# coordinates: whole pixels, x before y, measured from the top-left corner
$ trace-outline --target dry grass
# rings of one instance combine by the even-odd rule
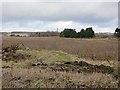
[[[84,88],[100,88],[98,87],[107,88],[117,88],[118,82],[113,76],[109,74],[95,73],[84,73],[86,72],[81,73],[77,73],[63,72],[56,72],[45,69],[34,68],[28,69],[13,68],[11,74],[11,69],[3,69],[3,87],[9,88],[13,87],[14,88]]]
[[[65,71],[55,71],[54,69],[61,68],[58,65],[62,64],[67,61],[80,61],[84,59],[79,58],[74,55],[72,55],[59,51],[54,51],[40,50],[42,51],[31,50],[27,51],[21,50],[17,53],[28,54],[32,55],[32,57],[28,59],[23,60],[19,60],[17,63],[13,61],[7,61],[9,62],[3,61],[3,67],[7,67],[8,68],[3,68],[3,75],[2,86],[5,88],[117,88],[118,84],[118,79],[115,78],[111,72],[111,74],[107,73],[93,72],[88,72],[85,70],[84,70],[86,67],[74,66],[70,67],[67,66],[68,70],[70,70],[70,71],[69,72]],[[47,64],[46,65],[32,66],[33,63],[37,63],[42,62],[41,61]],[[73,71],[71,71],[71,69],[75,69],[73,68],[76,67],[76,68],[82,70],[81,72]],[[93,64],[97,65],[102,64],[98,62],[99,63]],[[63,66],[62,66],[62,68],[67,68]],[[87,61],[85,61],[89,63],[91,62]],[[50,68],[53,67],[55,68],[53,69]],[[61,60],[63,61],[60,61]]]
[[[59,68],[58,64],[59,65],[63,64],[64,62],[71,61],[81,61],[81,60],[93,65],[100,65],[102,64],[110,67],[116,69],[114,66],[117,66],[118,52],[118,43],[117,39],[111,38],[113,39],[69,39],[54,37],[28,37],[30,38],[24,37],[4,37],[2,38],[3,42],[3,47],[4,47],[16,44],[21,42],[25,44],[28,48],[29,46],[30,50],[20,50],[16,53],[29,54],[33,56],[29,58],[22,60],[22,59],[17,61],[17,62],[12,61],[8,61],[8,62],[3,61],[3,67],[7,67],[8,68],[3,68],[3,75],[2,86],[5,88],[33,88],[100,88],[98,87],[107,88],[118,88],[118,79],[114,77],[114,73],[110,73],[92,72],[87,72],[83,70],[82,72],[76,72],[69,71],[71,72],[63,71],[55,71],[50,68],[52,67]],[[41,62],[41,61],[46,64],[46,66],[42,65],[38,66],[30,66],[34,63],[38,63]],[[81,70],[87,68],[85,67],[80,67]],[[113,72],[117,73],[117,69]],[[77,68],[78,69],[79,68],[75,66],[75,68]]]
[[[61,50],[68,53],[78,55],[78,57],[82,58],[86,58],[89,59],[87,58],[94,60],[104,60],[102,61],[108,60],[106,61],[114,60],[118,60],[118,40],[116,39],[69,39],[54,37],[28,37],[30,38],[24,37],[3,37],[2,39],[4,48],[6,46],[7,46],[18,43],[22,42],[28,47],[32,49],[41,50],[41,49],[52,50]]]

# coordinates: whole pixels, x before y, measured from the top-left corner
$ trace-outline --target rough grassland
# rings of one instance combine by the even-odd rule
[[[17,51],[18,57],[12,58],[14,59],[9,59],[6,61],[2,61],[2,76],[3,74],[2,83],[2,87],[5,88],[58,88],[100,88],[98,87],[107,88],[118,88],[118,78],[115,76],[118,74],[117,67],[118,61],[117,63],[118,57],[118,43],[117,39],[69,39],[53,37],[28,37],[3,37],[2,40],[3,41],[2,46],[4,47],[17,44],[22,42],[25,46],[29,48],[31,50],[19,50]],[[79,61],[85,62],[88,64],[86,65],[79,65]],[[77,62],[77,64],[64,64],[69,62],[70,63]],[[24,59],[24,55],[28,55],[30,57],[25,58]]]
[[[27,54],[32,55],[29,59],[23,60],[22,59],[17,62],[13,61],[9,61],[7,62],[3,61],[3,87],[7,87],[22,88],[61,88],[99,88],[99,87],[106,88],[117,88],[118,82],[118,80],[112,76],[114,75],[112,74],[105,73],[91,72],[87,72],[83,70],[82,70],[84,67],[80,67],[82,71],[81,73],[77,72],[69,71],[71,68],[68,69],[68,73],[67,71],[60,71],[52,69],[50,68],[52,67],[57,68],[59,67],[55,65],[63,64],[64,62],[71,61],[79,61],[84,60],[73,55],[68,54],[60,51],[51,51],[43,50],[39,51],[33,50],[25,51],[21,50],[16,53],[23,53]],[[44,63],[44,64],[33,66],[35,64],[40,63],[40,62]],[[97,63],[98,65],[102,63]],[[89,64],[89,61],[88,62]]]
[[[4,47],[15,44],[23,42],[22,43],[26,46],[30,48],[30,49],[39,50],[45,49],[48,50],[60,50],[71,54],[78,55],[79,57],[92,59],[93,60],[104,60],[102,61],[109,60],[118,60],[118,40],[113,38],[114,39],[70,39],[54,37],[21,37],[23,38],[19,37],[3,37],[2,40],[3,41],[2,44],[3,44],[2,46]]]

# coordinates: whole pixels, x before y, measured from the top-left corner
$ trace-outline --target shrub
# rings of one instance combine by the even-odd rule
[[[116,28],[114,34],[115,37],[120,37],[120,29],[118,28]]]

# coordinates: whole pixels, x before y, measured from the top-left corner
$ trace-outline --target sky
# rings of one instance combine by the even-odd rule
[[[82,28],[85,29],[88,27],[93,27],[93,29],[96,33],[101,32],[111,32],[113,33],[118,25],[118,4],[117,0],[115,1],[117,2],[109,2],[106,0],[106,2],[96,2],[93,0],[91,2],[85,1],[87,2],[79,2],[76,0],[76,2],[72,0],[70,2],[67,0],[65,3],[64,1],[58,2],[54,0],[51,1],[53,2],[48,2],[48,0],[42,1],[41,2],[37,0],[31,1],[20,1],[16,2],[15,0],[11,0],[11,2],[7,0],[4,0],[0,6],[1,8],[2,6],[2,11],[0,11],[2,18],[0,18],[0,19],[2,22],[1,24],[0,22],[0,27],[2,27],[1,31],[4,32],[19,31],[38,32],[53,31],[57,31],[61,32],[65,28],[72,28],[77,30],[75,31],[80,31]]]

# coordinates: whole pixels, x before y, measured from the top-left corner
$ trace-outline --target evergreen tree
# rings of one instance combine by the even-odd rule
[[[80,33],[79,34],[80,39],[81,38],[85,38],[86,33],[84,29],[81,29]]]
[[[77,33],[75,30],[76,29],[65,29],[60,33],[60,37],[73,38],[93,38],[95,35],[93,30],[91,26],[90,28],[86,28],[86,30],[82,29],[81,30],[81,31]]]
[[[88,38],[93,38],[95,35],[93,30],[91,26],[90,28],[86,28],[86,32],[85,37]]]
[[[76,38],[77,36],[77,31],[76,33],[75,29],[64,29],[63,32],[60,33],[60,37],[72,38]]]
[[[118,28],[116,28],[114,34],[116,37],[120,37],[120,29]]]

